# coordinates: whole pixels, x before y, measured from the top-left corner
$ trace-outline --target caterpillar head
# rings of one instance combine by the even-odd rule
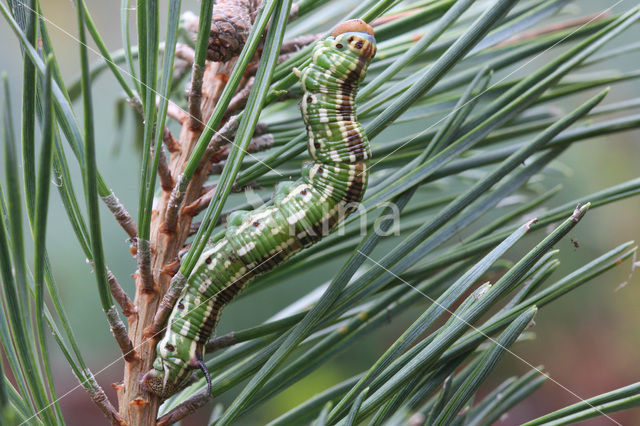
[[[198,345],[196,342],[185,338],[174,333],[167,333],[163,339],[159,341],[156,347],[157,356],[153,364],[153,368],[146,373],[142,379],[143,386],[149,391],[154,393],[163,398],[167,398],[183,388],[186,384],[191,374],[191,370],[198,368],[202,370],[207,381],[209,394],[211,393],[211,382],[207,368],[202,361],[202,345]]]
[[[330,34],[335,40],[334,45],[338,48],[348,48],[353,52],[369,61],[374,57],[377,51],[373,28],[368,24],[362,20],[358,19],[354,19],[339,23]]]
[[[334,28],[329,37],[319,40],[314,47],[312,59],[317,68],[310,67],[300,70],[296,68],[291,69],[300,80],[305,91],[316,92],[324,85],[347,83],[351,86],[364,78],[367,66],[376,53],[377,49],[372,27],[362,20],[356,19],[343,22]]]

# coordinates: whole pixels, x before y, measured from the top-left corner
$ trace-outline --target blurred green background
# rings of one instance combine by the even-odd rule
[[[500,424],[511,425],[597,394],[640,380],[640,365],[638,361],[640,305],[640,271],[629,278],[631,270],[628,262],[540,311],[536,319],[537,340],[516,345],[515,352],[530,365],[513,356],[506,356],[486,385],[488,390],[512,374],[521,374],[541,363],[552,378],[528,400],[515,408]],[[122,378],[122,362],[100,308],[94,279],[76,242],[56,192],[52,192],[48,245],[56,278],[72,324],[90,367],[105,390],[115,401],[115,392],[109,386]],[[640,162],[640,130],[581,143],[560,157],[559,173],[545,178],[547,182],[562,182],[563,190],[550,202],[555,205],[636,177]],[[119,85],[106,73],[93,84],[97,124],[98,159],[101,171],[118,196],[134,215],[137,195],[138,161],[131,114],[127,113],[124,127],[117,129],[115,104],[122,96]],[[379,356],[390,343],[425,307],[417,306],[399,317],[374,338],[365,339],[252,415],[251,419],[243,419],[243,424],[262,424],[285,408],[304,400],[314,393],[358,372]],[[569,236],[579,241],[580,247],[576,249],[568,239],[560,244],[562,266],[554,276],[560,276],[622,242],[640,238],[640,197],[592,211]],[[298,285],[279,285],[261,293],[260,297],[240,300],[224,311],[219,333],[255,325],[333,275],[334,267],[300,276]],[[69,81],[78,75],[78,53],[76,41],[76,19],[72,3],[67,0],[46,0],[42,5],[64,77]],[[70,425],[84,425],[91,421],[103,424],[105,419],[82,390],[61,355],[52,344],[58,394],[63,395],[62,406]],[[129,294],[133,294],[131,274],[136,268],[123,233],[103,208],[104,236],[107,262]],[[87,4],[105,41],[112,51],[121,47],[119,2],[88,0]],[[20,101],[21,73],[20,50],[14,35],[4,23],[0,26],[0,68],[8,73],[14,102]],[[635,0],[613,1],[582,0],[570,6],[583,14],[593,13],[615,4],[614,11],[624,11],[637,4]],[[607,99],[608,103],[640,96],[637,80],[615,86]],[[640,69],[640,53],[633,52],[608,63],[606,67],[630,71]],[[640,408],[611,416],[622,424],[640,424]],[[203,424],[209,416],[210,406],[184,424]],[[640,30],[636,25],[622,36],[627,42],[640,40]],[[542,234],[537,234],[522,243],[520,249],[523,253]],[[198,2],[183,0],[183,10],[199,10]],[[546,60],[540,57],[519,72],[524,73]],[[612,424],[608,419],[595,419],[585,425]],[[574,103],[594,94],[588,93]],[[627,286],[617,289],[626,280]]]

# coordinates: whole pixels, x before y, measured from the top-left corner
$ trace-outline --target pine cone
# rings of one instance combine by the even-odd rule
[[[207,59],[211,61],[226,62],[240,53],[246,42],[249,33],[253,24],[260,0],[219,0],[214,7],[212,18],[212,23],[207,54]]]

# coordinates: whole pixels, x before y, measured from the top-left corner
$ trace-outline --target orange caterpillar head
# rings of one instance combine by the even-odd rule
[[[341,34],[348,32],[357,32],[366,33],[374,37],[373,27],[364,21],[360,19],[353,19],[341,23],[337,25],[331,33],[331,36],[336,37]]]
[[[374,57],[377,51],[373,28],[369,24],[360,19],[353,19],[341,23],[336,26],[330,35],[337,40],[345,40],[351,50],[361,55],[370,59]]]

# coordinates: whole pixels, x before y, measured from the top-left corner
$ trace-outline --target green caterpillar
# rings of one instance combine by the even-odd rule
[[[315,43],[312,54],[312,64],[300,71],[294,68],[294,73],[300,78],[304,94],[300,104],[308,136],[308,149],[313,161],[303,166],[301,179],[294,182],[281,182],[276,187],[272,204],[252,211],[236,211],[229,218],[225,237],[204,251],[169,319],[166,333],[156,346],[157,356],[150,371],[142,378],[147,389],[162,397],[168,397],[184,386],[193,369],[201,367],[210,386],[210,379],[202,361],[205,346],[215,328],[222,308],[259,274],[269,271],[300,250],[318,241],[358,206],[363,196],[367,183],[370,149],[368,140],[356,118],[354,103],[358,83],[364,78],[367,66],[377,51],[372,27],[359,19],[339,24],[329,36]]]

